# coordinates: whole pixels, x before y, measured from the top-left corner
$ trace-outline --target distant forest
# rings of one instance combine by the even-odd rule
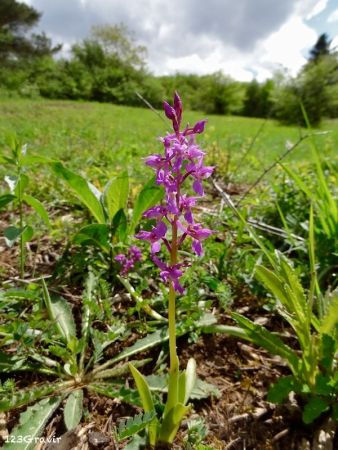
[[[31,98],[40,96],[53,99],[89,100],[141,107],[140,95],[156,108],[161,106],[163,99],[171,98],[173,91],[177,90],[181,93],[187,109],[203,111],[210,114],[231,114],[251,117],[274,118],[284,123],[304,125],[306,115],[312,126],[318,126],[323,117],[338,118],[338,51],[332,47],[329,36],[325,33],[320,36],[310,52],[307,62],[296,77],[290,77],[286,72],[280,71],[262,84],[255,80],[248,83],[236,81],[221,72],[200,76],[192,74],[179,74],[156,77],[149,72],[146,65],[146,48],[137,44],[129,30],[123,24],[98,26],[93,28],[90,36],[72,46],[68,59],[60,57],[61,44],[54,46],[46,34],[35,34],[30,31],[38,24],[41,14],[32,7],[14,0],[1,0],[0,7],[0,96],[18,95]]]

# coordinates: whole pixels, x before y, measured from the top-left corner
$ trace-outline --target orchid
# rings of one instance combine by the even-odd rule
[[[205,154],[196,143],[195,135],[204,132],[206,120],[199,121],[192,127],[187,126],[181,133],[180,129],[182,118],[182,101],[176,92],[173,107],[164,101],[165,115],[172,121],[173,133],[161,138],[164,148],[164,155],[158,154],[148,156],[145,160],[145,164],[149,166],[155,171],[157,184],[162,185],[165,190],[165,197],[162,204],[151,207],[142,215],[146,218],[151,218],[157,221],[156,226],[150,231],[141,231],[136,235],[137,239],[148,240],[151,244],[151,250],[152,254],[160,252],[162,240],[170,254],[170,262],[167,266],[170,273],[174,272],[174,268],[177,264],[178,250],[188,236],[192,239],[192,249],[196,255],[201,256],[203,252],[201,241],[214,232],[195,223],[192,210],[198,198],[204,196],[203,181],[211,175],[215,168],[202,164]],[[192,181],[192,188],[198,197],[190,197],[182,192],[190,177]],[[178,281],[174,283],[170,276],[164,277],[160,277],[171,285],[177,292],[182,293],[181,286]],[[171,230],[171,243],[167,239],[166,234]],[[183,270],[178,274],[178,278],[183,275]],[[164,222],[164,218],[168,224],[168,228]]]
[[[134,245],[129,248],[127,255],[121,253],[121,254],[116,255],[114,259],[121,265],[121,275],[125,276],[133,268],[134,268],[135,263],[141,260],[142,256],[141,251],[137,246]]]
[[[148,241],[151,245],[151,256],[152,260],[160,270],[160,276],[163,282],[169,285],[168,321],[169,329],[169,344],[170,362],[167,399],[161,421],[155,417],[148,427],[149,443],[153,446],[159,441],[167,443],[172,443],[182,420],[189,411],[187,403],[196,378],[195,361],[191,358],[188,363],[186,371],[180,373],[176,347],[176,293],[183,294],[184,289],[180,281],[185,269],[188,265],[183,261],[179,261],[179,251],[186,239],[190,239],[192,250],[197,256],[201,256],[203,252],[202,242],[214,232],[195,221],[193,210],[199,198],[204,196],[203,181],[213,173],[213,167],[204,165],[205,152],[200,149],[196,142],[196,135],[204,132],[206,120],[198,121],[193,127],[187,126],[181,132],[182,112],[182,102],[179,95],[175,92],[173,107],[164,101],[164,111],[167,118],[171,120],[173,132],[160,139],[164,147],[164,153],[151,155],[145,158],[145,164],[155,171],[156,183],[164,187],[164,197],[161,204],[153,206],[144,212],[143,217],[154,220],[155,224],[150,231],[142,230],[134,237],[138,239]],[[146,412],[152,412],[154,408],[150,390],[144,377],[131,363],[130,368]],[[169,253],[168,262],[160,258],[162,243]],[[183,190],[189,187],[189,178],[191,182],[191,188],[197,195],[191,196]]]

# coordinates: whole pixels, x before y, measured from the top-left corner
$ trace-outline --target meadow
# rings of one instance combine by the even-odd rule
[[[272,120],[210,115],[204,132],[196,131],[198,144],[206,153],[205,164],[216,167],[211,177],[203,175],[205,194],[196,208],[196,221],[216,232],[203,241],[204,253],[200,259],[184,242],[179,252],[187,268],[182,278],[185,290],[176,300],[176,328],[177,350],[185,379],[183,388],[168,364],[169,357],[172,364],[173,337],[166,335],[168,308],[165,270],[159,275],[145,242],[135,240],[134,234],[151,230],[154,220],[144,225],[143,212],[161,201],[162,190],[151,181],[153,171],[144,165],[144,159],[163,150],[159,137],[170,131],[171,124],[161,111],[87,102],[57,101],[2,98],[0,104],[0,414],[5,425],[0,430],[5,449],[33,449],[36,441],[24,446],[17,440],[24,432],[37,438],[58,436],[65,447],[70,436],[79,448],[162,448],[157,440],[171,448],[205,450],[238,449],[317,449],[320,433],[326,429],[326,450],[335,448],[338,411],[337,404],[338,301],[337,292],[338,217],[337,198],[338,155],[338,120],[324,120],[320,129],[286,127]],[[129,248],[136,243],[142,248],[143,260],[134,259],[127,277],[117,262],[132,258]],[[184,111],[183,122],[193,124],[206,117],[202,113]],[[185,400],[173,400],[172,387],[177,382]],[[191,374],[191,356],[196,360],[197,380]],[[196,196],[196,186],[187,193]],[[176,413],[169,414],[170,402]],[[29,413],[36,419],[28,424]],[[191,406],[186,406],[190,394]]]

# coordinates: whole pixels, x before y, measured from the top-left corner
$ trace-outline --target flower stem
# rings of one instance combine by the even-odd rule
[[[24,278],[25,258],[25,249],[23,235],[23,210],[22,189],[21,169],[19,166],[18,173],[18,194],[19,212],[19,216],[20,238],[20,253],[19,257],[20,263],[20,278],[22,279]]]
[[[170,372],[178,371],[178,361],[176,349],[176,295],[174,287],[171,281],[169,289],[169,305],[168,310],[169,332],[169,341],[170,363]],[[172,232],[171,255],[171,265],[177,264],[177,228],[176,217],[172,223]]]
[[[169,291],[169,306],[168,310],[169,330],[169,341],[170,363],[170,372],[175,372],[178,368],[178,363],[176,349],[176,308],[175,304],[176,296],[175,291],[172,284],[170,284]]]

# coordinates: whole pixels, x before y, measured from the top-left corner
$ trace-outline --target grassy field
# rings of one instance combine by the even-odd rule
[[[161,152],[161,144],[156,140],[156,136],[163,136],[167,130],[167,124],[153,112],[147,109],[125,107],[106,104],[62,101],[24,100],[5,99],[0,102],[0,142],[1,152],[5,149],[9,136],[15,134],[22,143],[28,144],[29,151],[55,158],[63,162],[69,167],[86,174],[99,186],[111,176],[127,166],[136,184],[142,183],[149,176],[144,169],[141,158],[152,152]],[[255,179],[261,171],[285,151],[286,142],[296,143],[301,134],[308,133],[303,129],[281,126],[273,121],[237,117],[209,116],[207,130],[200,142],[201,146],[208,151],[209,163],[216,165],[220,173],[230,172],[232,180],[249,182]],[[326,135],[315,138],[322,151],[328,155],[334,155],[334,149],[338,147],[338,121],[325,121],[321,131],[328,131]],[[303,141],[292,153],[286,161],[307,162],[310,148],[310,139]],[[185,118],[192,123],[206,116],[202,113],[185,113]],[[242,160],[243,155],[249,150],[247,156]]]

